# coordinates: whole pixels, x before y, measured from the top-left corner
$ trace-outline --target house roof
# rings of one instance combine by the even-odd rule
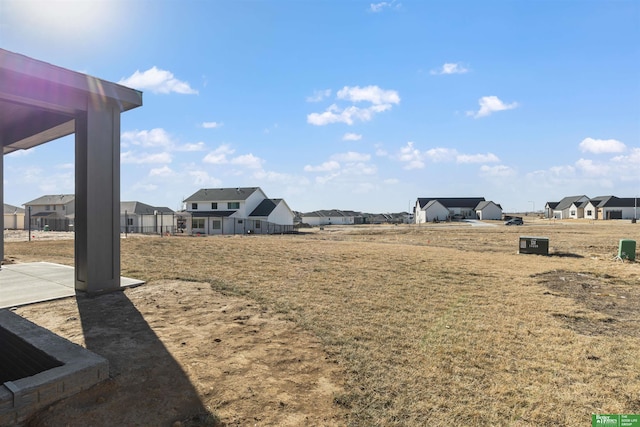
[[[266,217],[272,213],[273,211],[282,200],[283,199],[265,199],[250,213],[249,217]]]
[[[435,200],[439,201],[441,204],[447,208],[473,208],[477,206],[480,202],[485,201],[484,197],[453,198],[452,198],[435,197],[433,198],[418,198],[418,202],[421,209],[425,207],[430,201]]]
[[[206,202],[229,201],[244,201],[257,190],[263,191],[258,187],[239,187],[237,188],[225,188],[205,189],[201,189],[184,200],[184,202]]]
[[[634,197],[630,198],[620,198],[613,196],[609,196],[601,201],[597,206],[598,207],[616,208],[617,207],[640,207],[640,199]]]
[[[127,213],[141,215],[152,215],[156,213],[173,213],[173,210],[166,207],[155,207],[141,202],[133,201],[126,201],[120,203],[120,210],[121,214]]]
[[[562,210],[570,208],[572,204],[576,203],[577,206],[578,204],[580,199],[585,198],[586,198],[588,203],[588,197],[584,195],[581,195],[577,196],[571,196],[563,198],[556,206],[554,209],[557,210]]]
[[[481,210],[485,208],[490,205],[493,205],[499,208],[499,209],[503,209],[502,208],[499,204],[497,204],[492,201],[482,201],[476,206],[475,210]]]
[[[550,209],[555,209],[559,203],[560,202],[547,202],[546,205]]]
[[[351,216],[353,215],[348,215],[344,212],[340,210],[333,209],[331,210],[319,210],[301,214],[304,217],[342,217]]]
[[[38,205],[64,205],[75,200],[75,195],[71,194],[62,194],[60,195],[45,195],[24,204],[26,206],[33,205],[31,206]]]
[[[4,214],[8,214],[25,213],[25,209],[8,204],[5,203],[4,206]]]

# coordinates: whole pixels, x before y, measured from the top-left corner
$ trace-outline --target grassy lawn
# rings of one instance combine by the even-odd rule
[[[216,291],[245,296],[299,324],[320,338],[328,357],[342,367],[347,389],[334,402],[348,410],[347,425],[386,426],[514,425],[521,426],[590,425],[591,413],[640,413],[640,263],[614,260],[620,238],[640,240],[640,225],[624,222],[536,221],[521,227],[475,227],[447,224],[428,226],[331,227],[297,235],[271,236],[131,238],[122,240],[122,274],[151,282],[167,278],[209,283]],[[73,265],[73,241],[6,242],[5,254],[19,262],[43,260]],[[549,237],[551,257],[517,254],[519,235]]]

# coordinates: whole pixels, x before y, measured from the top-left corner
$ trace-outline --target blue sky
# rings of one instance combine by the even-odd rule
[[[182,200],[201,188],[260,186],[270,198],[285,198],[292,210],[303,211],[337,208],[373,212],[406,212],[418,197],[454,197],[481,196],[501,204],[506,211],[542,209],[545,203],[571,195],[635,197],[640,194],[640,2],[636,1],[174,1],[58,1],[0,0],[0,47],[67,68],[142,90],[144,106],[122,114],[122,199],[179,209]],[[73,138],[69,137],[5,157],[5,203],[20,205],[44,194],[74,193]]]

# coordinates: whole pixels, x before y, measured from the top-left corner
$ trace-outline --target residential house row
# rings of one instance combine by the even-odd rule
[[[332,210],[320,210],[299,214],[299,221],[304,224],[311,226],[338,225],[378,224],[394,224],[411,223],[413,218],[408,212],[374,214],[348,210],[330,209]]]
[[[585,195],[579,195],[577,196],[569,196],[564,198],[558,202],[547,202],[545,206],[545,210],[544,214],[546,218],[561,219],[578,219],[582,218],[596,220],[629,219],[638,219],[639,202],[637,198],[620,198],[613,195],[590,198]]]
[[[269,199],[259,187],[246,187],[244,188],[229,188],[201,189],[184,200],[184,210],[176,212],[166,207],[157,207],[137,201],[126,201],[120,203],[120,224],[122,233],[158,233],[219,234],[280,233],[293,231],[294,213],[283,199]],[[65,195],[47,195],[25,203],[24,228],[28,228],[30,223],[32,230],[73,231],[75,215],[75,195]],[[5,211],[5,224],[14,224],[8,216],[10,211],[15,212],[16,207],[7,207]]]
[[[469,197],[455,198],[447,197],[435,198],[418,198],[415,205],[415,216],[415,224],[462,219],[495,220],[501,220],[503,211],[502,207],[498,204],[492,201],[486,201],[484,197]]]

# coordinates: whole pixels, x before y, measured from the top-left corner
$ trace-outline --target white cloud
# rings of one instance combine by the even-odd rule
[[[463,74],[468,72],[469,70],[460,64],[458,63],[444,63],[441,69],[433,70],[430,72],[432,75],[440,75],[459,74]]]
[[[579,145],[580,150],[583,152],[588,152],[596,154],[607,153],[617,153],[624,152],[627,148],[625,144],[619,141],[613,139],[603,140],[601,139],[585,138]]]
[[[500,162],[499,158],[495,155],[491,153],[485,154],[477,154],[473,155],[461,154],[456,157],[456,161],[459,163],[491,163]]]
[[[387,151],[381,148],[377,148],[375,154],[379,157],[386,157],[390,154]]]
[[[331,156],[331,159],[336,161],[343,162],[360,162],[369,161],[371,156],[365,153],[351,152],[347,152],[345,153],[338,153]]]
[[[401,3],[396,4],[397,0],[394,0],[390,1],[386,1],[375,3],[371,3],[369,8],[369,12],[370,11],[374,13],[379,13],[383,11],[384,9],[389,8],[393,8],[398,9],[401,7]]]
[[[246,167],[252,169],[256,169],[261,168],[262,164],[264,160],[250,153],[251,154],[241,155],[231,159],[230,163],[236,165]]]
[[[327,89],[323,90],[315,90],[312,96],[307,97],[306,100],[308,102],[319,102],[331,96],[332,90],[330,89]]]
[[[340,169],[340,164],[336,161],[331,160],[333,161],[329,161],[325,162],[318,166],[315,166],[307,165],[304,167],[304,171],[309,172],[326,172],[334,170]]]
[[[609,165],[601,163],[594,163],[593,160],[580,158],[575,164],[577,169],[590,176],[604,176],[609,174],[611,169]]]
[[[222,184],[222,180],[210,176],[207,171],[198,170],[196,171],[189,171],[188,173],[193,179],[193,185],[201,187],[217,187]]]
[[[391,179],[386,179],[383,181],[385,184],[392,185],[399,184],[400,182],[400,180],[395,178],[389,178]]]
[[[498,157],[492,153],[482,154],[460,154],[457,150],[448,148],[440,147],[432,148],[423,152],[414,146],[414,142],[407,142],[406,146],[400,148],[399,154],[397,155],[397,159],[405,164],[404,169],[421,169],[425,167],[425,162],[430,161],[435,163],[446,162],[456,162],[460,164],[479,163],[494,163],[500,161]]]
[[[146,183],[137,183],[133,185],[132,189],[135,190],[140,190],[146,193],[153,192],[157,190],[158,186],[154,184]]]
[[[254,178],[260,181],[274,182],[279,184],[288,185],[292,187],[296,191],[300,189],[300,186],[308,185],[309,181],[306,177],[298,176],[293,175],[289,174],[270,171],[259,170],[253,174]]]
[[[370,102],[375,105],[392,104],[397,104],[400,102],[400,98],[396,90],[384,90],[377,86],[369,85],[371,86],[362,87],[356,86],[352,87],[346,86],[337,92],[337,98],[354,102],[361,102],[365,101]]]
[[[232,154],[236,151],[227,144],[222,145],[206,155],[203,159],[203,162],[213,164],[225,164],[229,162],[227,156]]]
[[[137,145],[145,147],[169,147],[173,145],[172,139],[168,132],[161,128],[155,128],[150,130],[132,131],[123,132],[121,135],[121,139],[122,145],[126,147],[130,145]]]
[[[176,147],[176,150],[179,151],[192,152],[203,151],[206,147],[205,143],[203,142],[199,142],[195,143],[191,143],[185,144],[181,146]]]
[[[378,86],[371,86],[361,87],[357,86],[351,87],[346,86],[337,92],[338,100],[345,100],[353,103],[366,102],[372,103],[367,107],[358,107],[354,105],[344,107],[340,107],[335,103],[331,105],[322,113],[312,113],[307,115],[307,122],[314,125],[321,126],[334,123],[343,123],[351,125],[356,121],[360,121],[364,122],[372,120],[374,115],[391,109],[393,105],[400,103],[400,98],[397,91],[380,89]]]
[[[357,120],[364,122],[372,120],[374,114],[385,111],[391,108],[390,104],[382,105],[376,105],[366,108],[360,108],[353,106],[348,107],[344,109],[340,109],[336,104],[332,104],[324,113],[312,113],[307,116],[307,122],[314,125],[321,126],[334,123],[343,123],[351,125]]]
[[[425,156],[433,162],[445,162],[452,161],[459,156],[457,150],[439,147],[430,149],[425,152]]]
[[[156,68],[155,66],[141,73],[138,69],[131,77],[121,79],[118,83],[122,85],[140,90],[150,90],[152,93],[167,94],[172,92],[182,94],[196,94],[199,92],[191,88],[189,83],[181,81],[175,78],[172,72]]]
[[[508,177],[515,176],[516,172],[514,169],[504,165],[500,165],[492,166],[483,165],[480,169],[481,176],[492,177]]]
[[[490,115],[494,112],[508,110],[516,108],[518,105],[517,101],[510,104],[506,104],[502,101],[496,96],[486,96],[479,99],[480,108],[477,112],[469,111],[466,114],[475,118],[485,117]]]
[[[629,155],[624,155],[613,157],[611,161],[621,164],[633,166],[639,166],[640,171],[640,147],[633,147]]]
[[[217,122],[214,121],[210,122],[203,122],[202,125],[203,128],[210,129],[218,128],[223,126],[223,123],[221,122]]]
[[[172,158],[170,154],[166,152],[156,153],[135,153],[131,151],[121,153],[121,163],[138,164],[166,164],[172,162]]]
[[[400,153],[398,157],[400,161],[406,163],[404,168],[409,170],[414,169],[421,169],[425,167],[422,153],[415,147],[413,142],[407,142],[407,146],[400,148]]]
[[[345,133],[342,138],[342,140],[349,141],[357,141],[362,139],[362,135],[361,134],[351,133]]]
[[[150,170],[149,175],[150,176],[155,176],[166,177],[174,175],[174,173],[172,169],[165,165],[163,167],[159,168],[154,168]]]

